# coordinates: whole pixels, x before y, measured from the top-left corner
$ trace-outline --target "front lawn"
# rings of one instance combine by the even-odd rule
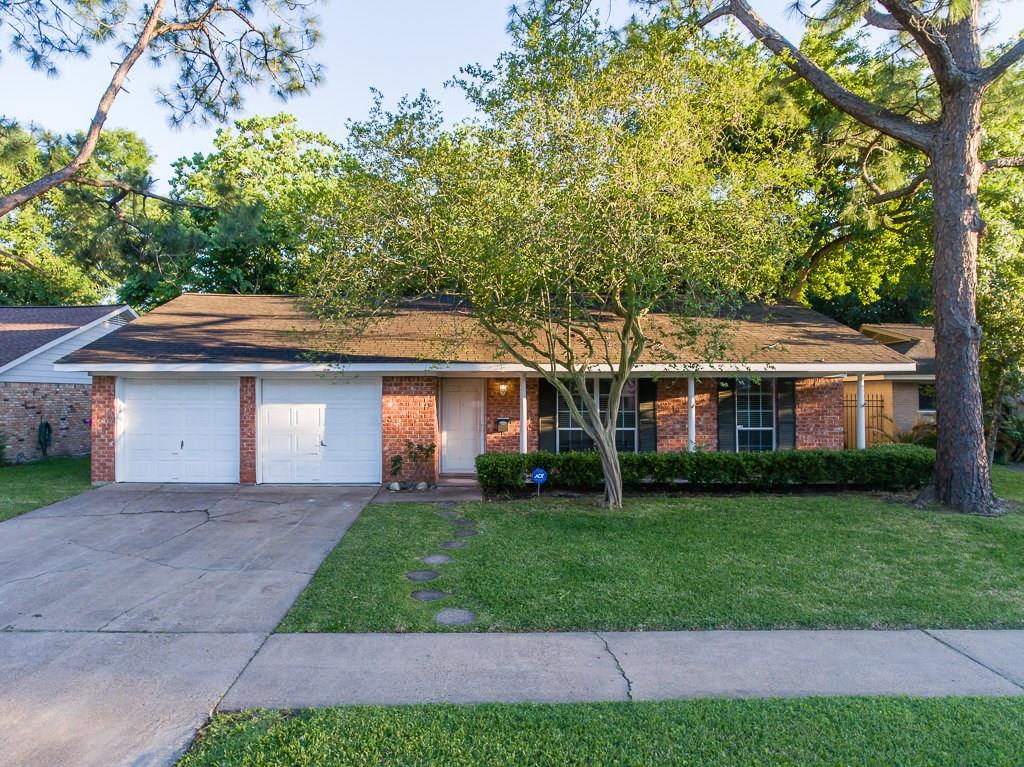
[[[0,467],[0,522],[18,515],[80,493],[90,487],[90,466],[88,457],[71,458],[51,458],[36,462]]]
[[[705,767],[752,765],[759,767],[892,767],[1020,767],[1024,762],[1024,699],[819,698],[798,700],[709,700],[604,704],[360,707],[313,710],[291,713],[263,711],[216,715],[178,767],[352,767],[373,765],[494,767],[530,765],[663,765]]]
[[[1024,504],[1024,471],[1019,468],[1011,468],[995,465],[992,470],[994,490],[999,497],[1014,502]]]
[[[455,561],[435,567],[442,576],[428,584],[412,584],[403,574],[428,567],[419,558],[442,552],[438,544],[453,538],[454,525],[432,505],[368,505],[286,616],[279,631],[396,632],[450,630],[435,624],[434,613],[447,606],[475,611],[477,621],[459,630],[515,631],[538,630],[666,630],[719,628],[1024,627],[1024,513],[1019,509],[1001,518],[983,518],[920,510],[863,494],[654,497],[628,499],[625,511],[608,513],[587,500],[547,499],[461,505],[460,511],[477,523],[479,531],[464,548],[447,552]],[[426,587],[450,593],[438,601],[420,602],[411,598],[412,589]],[[1014,478],[998,473],[1004,493]]]

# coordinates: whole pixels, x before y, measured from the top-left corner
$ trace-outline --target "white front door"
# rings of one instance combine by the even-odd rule
[[[239,379],[160,381],[124,378],[121,382],[119,424],[121,442],[117,464],[117,480],[125,482],[157,482],[238,483],[239,477]]]
[[[483,450],[483,386],[485,382],[481,379],[447,379],[442,379],[441,418],[441,471],[448,473],[475,473],[475,459]]]
[[[260,447],[261,481],[267,483],[377,483],[381,481],[381,381],[379,377],[329,376],[316,379],[263,379],[260,411]]]

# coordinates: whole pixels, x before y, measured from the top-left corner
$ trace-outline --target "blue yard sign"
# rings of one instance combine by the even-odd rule
[[[537,494],[540,495],[540,486],[548,480],[548,472],[542,468],[534,468],[531,472],[530,477],[531,481],[537,486]]]

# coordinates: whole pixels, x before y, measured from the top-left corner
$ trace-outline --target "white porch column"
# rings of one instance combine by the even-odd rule
[[[692,375],[687,378],[687,414],[688,436],[688,452],[696,452],[696,413],[695,390],[695,379]]]
[[[857,376],[857,401],[856,424],[856,447],[863,450],[866,446],[866,411],[865,388],[865,375],[862,373]]]
[[[520,453],[524,454],[528,452],[528,413],[527,390],[526,377],[525,373],[521,373],[519,381],[520,385],[520,414],[519,418],[520,428]]]

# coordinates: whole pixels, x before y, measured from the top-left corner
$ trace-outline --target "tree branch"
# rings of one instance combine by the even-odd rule
[[[899,32],[904,31],[903,28],[895,18],[890,14],[881,12],[873,8],[869,8],[864,14],[864,19],[867,24],[874,27],[886,30]]]
[[[958,64],[941,30],[935,27],[931,20],[908,0],[879,0],[899,27],[913,38],[927,58],[941,88],[961,83],[965,80],[965,74]]]
[[[1010,68],[1024,57],[1024,39],[1022,39],[1008,49],[989,66],[983,69],[981,73],[981,80],[984,85],[989,85],[1001,76]]]
[[[89,187],[120,190],[121,194],[114,199],[105,201],[111,204],[117,204],[129,194],[151,199],[173,206],[202,210],[213,210],[213,207],[199,203],[169,197],[143,189],[138,188],[126,182],[115,180],[96,179],[79,176],[73,176],[67,182]]]
[[[156,0],[144,26],[135,43],[115,71],[100,99],[84,140],[75,157],[64,167],[0,197],[0,218],[29,201],[66,182],[80,171],[93,155],[103,127],[114,101],[121,90],[130,71],[156,36],[159,22],[166,0]]]
[[[904,186],[888,192],[881,192],[880,188],[873,184],[870,185],[876,194],[867,201],[869,205],[875,205],[880,204],[912,195],[918,190],[925,181],[929,179],[931,167],[929,166]]]
[[[1024,155],[1013,156],[994,158],[983,162],[983,173],[993,170],[1005,168],[1015,168],[1024,167]]]
[[[898,113],[876,104],[846,89],[759,16],[745,0],[730,0],[722,6],[704,17],[709,23],[725,15],[731,15],[738,19],[754,38],[760,42],[769,50],[779,56],[785,65],[800,76],[825,99],[838,109],[880,132],[907,143],[927,153],[931,151],[935,130],[934,125],[918,123]]]

